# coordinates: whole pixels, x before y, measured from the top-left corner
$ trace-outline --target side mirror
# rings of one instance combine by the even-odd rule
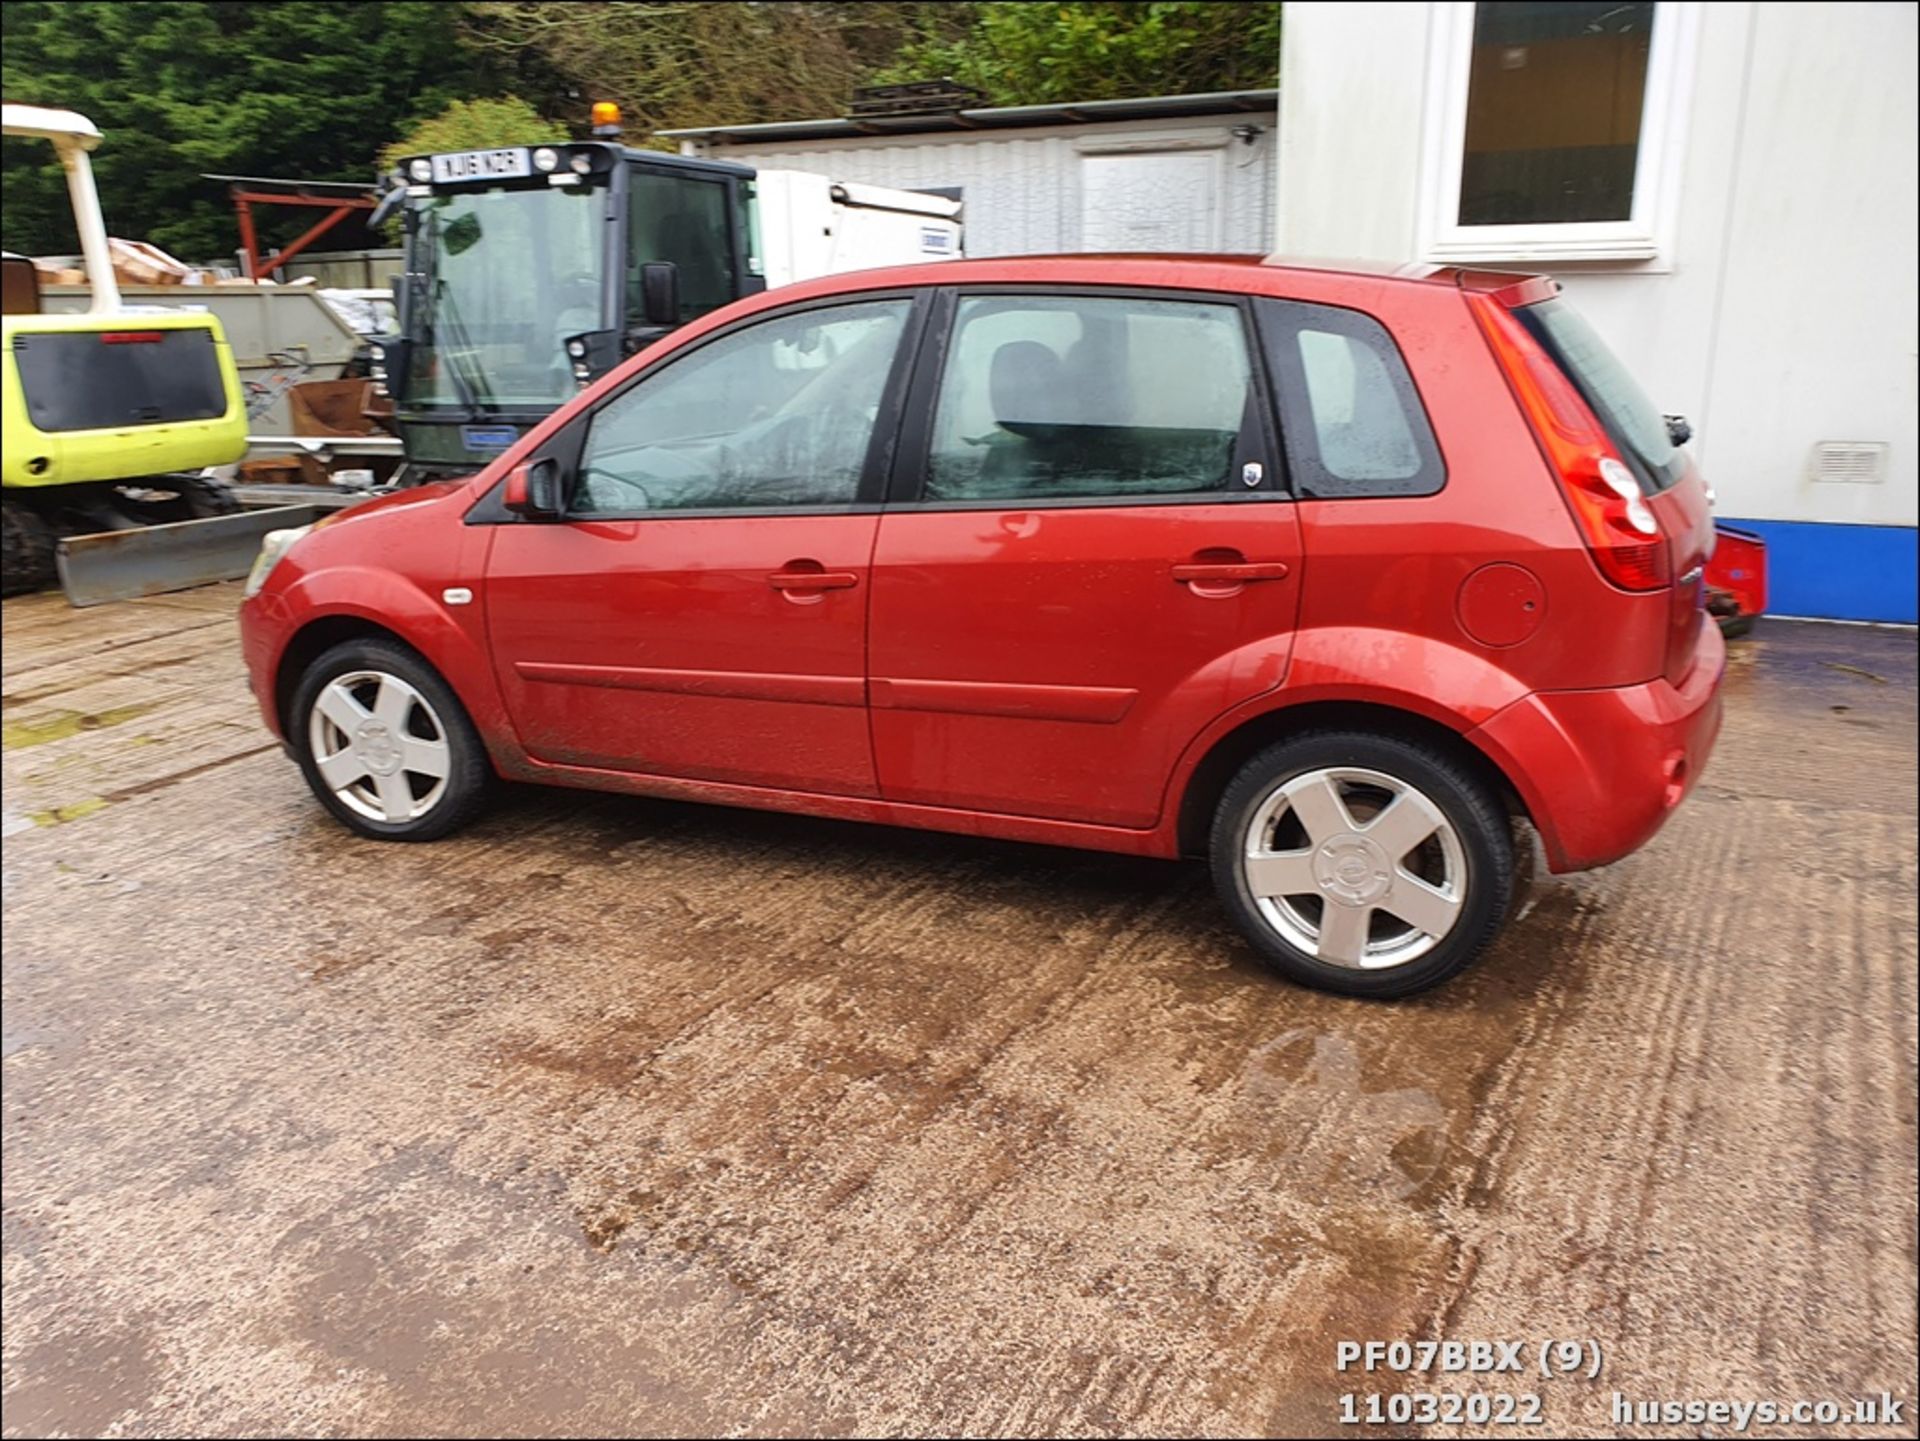
[[[404,394],[411,356],[411,342],[401,335],[385,334],[370,337],[367,350],[368,377],[373,383],[376,394],[400,398]]]
[[[640,268],[641,308],[643,321],[650,326],[674,327],[680,323],[677,266],[671,262],[646,262]]]
[[[1688,443],[1693,434],[1690,423],[1683,415],[1665,415],[1664,419],[1670,443],[1677,447]]]
[[[563,507],[560,466],[553,458],[540,458],[515,467],[507,476],[502,503],[505,509],[528,520],[556,520],[562,515]]]
[[[400,205],[404,202],[406,189],[404,185],[396,184],[384,193],[365,222],[366,229],[377,230],[382,227]]]

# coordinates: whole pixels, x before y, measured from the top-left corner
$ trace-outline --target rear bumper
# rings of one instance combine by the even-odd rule
[[[1721,723],[1725,645],[1716,625],[1703,616],[1693,663],[1677,684],[1661,679],[1639,686],[1587,691],[1538,692],[1507,706],[1469,735],[1502,768],[1520,792],[1541,837],[1551,870],[1558,873],[1606,865],[1631,853],[1652,837],[1696,782],[1708,760]]]

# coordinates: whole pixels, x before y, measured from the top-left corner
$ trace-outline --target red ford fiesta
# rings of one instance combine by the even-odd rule
[[[1221,259],[1088,256],[975,261],[837,276],[737,302],[669,336],[594,385],[470,480],[407,489],[268,540],[241,611],[245,653],[262,710],[327,810],[363,836],[437,838],[473,816],[496,776],[1152,855],[1209,855],[1222,899],[1259,953],[1296,981],[1362,996],[1405,995],[1457,973],[1499,930],[1515,879],[1515,821],[1530,822],[1556,872],[1608,864],[1646,842],[1698,777],[1719,726],[1723,642],[1703,611],[1702,569],[1713,540],[1706,490],[1663,419],[1548,279],[1440,270],[1369,273]]]

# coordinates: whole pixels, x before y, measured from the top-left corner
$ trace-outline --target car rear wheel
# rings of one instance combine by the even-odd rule
[[[1248,761],[1228,788],[1216,811],[1211,850],[1216,887],[1244,933],[1269,965],[1299,983],[1344,994],[1382,998],[1405,995],[1436,985],[1462,970],[1496,934],[1507,910],[1514,879],[1513,840],[1504,808],[1478,776],[1438,749],[1394,737],[1331,730],[1298,736],[1264,750]]]
[[[288,720],[288,734],[307,782],[326,809],[353,831],[378,839],[419,841],[439,838],[473,818],[487,799],[492,772],[476,731],[450,687],[418,654],[396,642],[368,639],[344,642],[323,653],[300,678]]]

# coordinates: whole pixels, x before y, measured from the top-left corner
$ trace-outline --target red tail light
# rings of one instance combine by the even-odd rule
[[[1489,295],[1471,294],[1466,297],[1557,475],[1582,535],[1602,574],[1621,589],[1655,591],[1671,583],[1669,546],[1635,478],[1572,383],[1507,308]]]
[[[109,345],[159,343],[163,342],[163,331],[129,331],[127,332],[105,332],[101,334],[101,343]]]

